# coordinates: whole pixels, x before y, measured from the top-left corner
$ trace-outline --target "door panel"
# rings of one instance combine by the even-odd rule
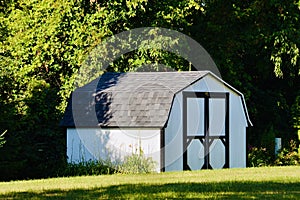
[[[202,98],[188,98],[187,101],[187,135],[192,136],[192,135],[197,136],[204,136],[204,99]]]
[[[205,160],[204,159],[204,147],[200,140],[194,139],[193,139],[189,145],[187,150],[188,152],[188,166],[189,166],[191,170],[198,170],[202,169]]]
[[[225,158],[225,147],[220,139],[215,139],[217,140],[214,140],[210,147],[209,158],[211,167],[214,169],[219,169],[224,167],[226,161]]]
[[[225,103],[225,99],[220,99],[210,98],[209,101],[209,135],[212,136],[225,136],[225,121],[226,114]]]

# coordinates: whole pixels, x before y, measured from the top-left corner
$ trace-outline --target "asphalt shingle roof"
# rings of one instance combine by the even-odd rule
[[[180,91],[206,75],[209,71],[195,71],[191,72],[141,72],[119,73],[106,73],[97,79],[86,85],[75,90],[70,99],[63,119],[60,125],[68,127],[93,127],[97,126],[108,127],[163,127],[167,121],[174,95]]]

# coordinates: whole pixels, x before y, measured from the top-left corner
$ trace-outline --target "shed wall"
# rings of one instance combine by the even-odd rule
[[[183,90],[184,91],[211,92],[229,92],[229,107],[230,111],[229,116],[229,140],[230,144],[229,149],[229,167],[233,168],[237,167],[241,168],[246,167],[246,132],[247,120],[245,115],[241,97],[235,92],[227,87],[222,83],[209,74],[192,85]],[[182,139],[183,131],[182,123],[183,101],[182,92],[180,92],[175,96],[174,100],[165,132],[165,171],[183,170],[183,143]],[[224,159],[224,155],[218,154],[222,149],[222,145],[217,143],[212,145],[211,152],[213,156],[212,161],[216,168],[220,167],[219,161]],[[219,132],[223,132],[225,128],[221,125],[224,124],[218,116],[218,109],[222,109],[216,100],[215,105],[219,107],[213,111],[215,117],[214,119],[210,118],[211,123],[216,122],[220,122],[221,126],[212,128],[214,131],[219,130]],[[192,164],[203,163],[203,148],[191,148],[193,152],[188,153],[195,155]],[[199,126],[201,122],[193,120],[188,120],[192,128],[202,130]],[[200,116],[204,116],[204,111],[198,108],[202,107],[200,100],[199,105],[195,104],[189,109],[192,110],[200,110]],[[200,144],[195,144],[194,146],[199,145]],[[196,123],[194,125],[190,123]]]
[[[91,128],[67,128],[67,150],[68,162],[73,162],[77,163],[83,161],[102,159],[104,160],[109,159],[113,162],[115,161],[122,160],[126,156],[131,155],[134,153],[139,152],[139,147],[143,150],[145,157],[152,157],[156,164],[156,171],[160,171],[160,129],[123,129],[113,128],[109,129]]]

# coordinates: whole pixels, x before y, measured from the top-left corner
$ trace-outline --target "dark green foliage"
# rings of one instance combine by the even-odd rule
[[[7,131],[5,131],[1,134],[0,135],[0,148],[5,144],[5,140],[4,135]]]
[[[294,128],[297,128],[298,130],[298,137],[300,141],[300,91],[298,91],[297,97],[296,97],[291,109],[292,111],[292,121]]]

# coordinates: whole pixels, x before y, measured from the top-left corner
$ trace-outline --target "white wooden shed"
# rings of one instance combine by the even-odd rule
[[[241,168],[246,167],[246,127],[252,125],[249,118],[243,94],[209,71],[194,71],[190,72],[142,72],[120,73],[105,73],[99,78],[73,92],[68,104],[64,117],[61,123],[67,129],[67,154],[69,162],[77,162],[98,159],[108,159],[112,160],[121,159],[126,155],[132,154],[136,148],[141,148],[147,157],[151,157],[157,162],[156,171],[190,170],[228,168]]]

